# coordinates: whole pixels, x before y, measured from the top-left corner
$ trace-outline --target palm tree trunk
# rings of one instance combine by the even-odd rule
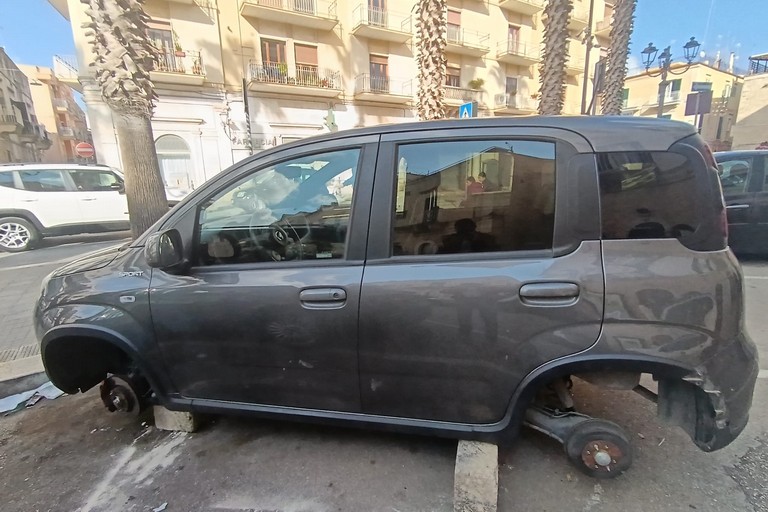
[[[446,0],[419,0],[417,7],[417,36],[418,95],[417,110],[420,119],[424,120],[439,119],[445,117],[444,92],[446,69],[446,59],[445,55],[447,24],[447,5]]]
[[[623,103],[622,93],[627,71],[626,64],[629,53],[629,45],[633,27],[636,0],[618,0],[614,8],[613,17],[611,25],[610,42],[606,67],[605,83],[602,100],[602,114],[607,115],[617,115],[621,114]]]
[[[544,47],[542,63],[540,69],[541,96],[539,106],[539,113],[543,115],[560,115],[563,109],[565,96],[566,64],[568,57],[568,21],[573,8],[571,0],[549,0],[545,8],[544,14],[546,18],[544,25]]]
[[[150,227],[169,210],[155,149],[151,123],[149,118],[131,113],[125,114],[114,112],[113,118],[115,123],[126,182],[126,190],[132,235],[136,238]]]

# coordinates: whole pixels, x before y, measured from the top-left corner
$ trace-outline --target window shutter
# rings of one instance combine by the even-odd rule
[[[301,64],[305,64],[317,66],[318,64],[318,51],[316,46],[305,45],[295,44],[295,52],[296,62]]]

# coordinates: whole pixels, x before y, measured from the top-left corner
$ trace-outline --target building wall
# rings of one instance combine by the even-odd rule
[[[29,81],[25,75],[6,53],[4,49],[0,46],[0,115],[2,119],[0,131],[0,163],[15,162],[39,162],[41,158],[40,152],[47,140],[38,120],[35,110]]]
[[[412,35],[407,41],[393,42],[360,31],[361,19],[371,21],[367,0],[301,0],[325,16],[332,8],[338,21],[330,27],[307,27],[285,15],[271,20],[255,7],[255,0],[198,0],[191,2],[148,0],[144,8],[153,20],[153,27],[168,26],[174,41],[188,54],[201,53],[205,79],[195,79],[191,57],[168,57],[176,73],[153,73],[158,99],[152,124],[156,140],[163,136],[179,136],[189,149],[189,183],[196,185],[245,156],[281,143],[329,131],[332,119],[339,129],[415,120],[415,96],[417,92],[413,0],[389,0],[386,5],[387,23],[397,31],[401,27]],[[527,0],[542,7],[534,14],[519,13],[515,8],[501,8],[498,0],[448,0],[449,9],[460,10],[461,27],[467,40],[485,47],[477,56],[448,49],[448,63],[461,69],[458,90],[452,92],[458,99],[449,103],[449,115],[455,115],[459,104],[469,98],[478,100],[481,115],[518,115],[536,112],[545,0]],[[119,167],[119,150],[114,132],[111,113],[102,101],[88,65],[92,62],[91,50],[80,26],[86,21],[81,0],[49,0],[72,21],[80,77],[99,161]],[[567,79],[565,113],[580,113],[585,49],[579,36],[587,21],[572,24],[570,50],[572,65]],[[296,45],[316,45],[320,79],[338,73],[340,91],[334,92],[324,87],[285,87],[297,80]],[[376,94],[358,95],[365,74],[370,74],[370,55],[387,59],[389,88],[407,91],[407,101],[393,102]],[[264,77],[277,72],[274,64],[267,64],[264,40],[281,41],[285,47],[284,84],[265,83]],[[524,64],[503,62],[498,55],[508,45],[509,25],[520,27],[518,40],[535,59]],[[507,77],[517,77],[516,108],[506,108]],[[596,0],[594,25],[610,16],[611,2]],[[576,14],[585,19],[590,0],[574,0]],[[601,51],[595,47],[590,54],[590,69],[598,59]],[[477,91],[469,90],[470,81],[480,79],[484,82]],[[604,33],[595,40],[604,45]],[[278,4],[274,5],[295,6],[292,2]]]
[[[768,73],[745,76],[736,122],[733,131],[733,149],[754,149],[763,142],[768,141]]]
[[[673,65],[673,71],[681,75],[668,75],[668,81],[680,80],[680,90],[673,93],[670,85],[665,96],[663,115],[674,120],[694,123],[694,116],[685,116],[686,98],[692,91],[692,82],[708,82],[712,84],[713,99],[711,112],[703,116],[700,133],[715,150],[729,149],[732,142],[732,127],[736,119],[741,87],[741,79],[732,73],[709,66],[703,63],[696,63],[684,72],[684,65]],[[625,87],[629,92],[625,107],[625,114],[648,117],[656,117],[658,113],[658,89],[661,78],[645,73],[626,78]],[[652,69],[651,73],[658,71]]]

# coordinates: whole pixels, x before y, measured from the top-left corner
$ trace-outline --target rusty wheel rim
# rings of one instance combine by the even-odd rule
[[[608,473],[615,471],[617,466],[620,465],[625,455],[622,449],[614,442],[602,439],[588,441],[581,453],[581,458],[586,467],[592,471]]]

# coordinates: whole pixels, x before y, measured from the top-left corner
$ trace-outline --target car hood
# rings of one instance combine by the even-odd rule
[[[129,245],[124,243],[96,251],[87,254],[59,268],[52,273],[51,277],[59,277],[101,268],[105,267],[114,261],[122,249]]]

